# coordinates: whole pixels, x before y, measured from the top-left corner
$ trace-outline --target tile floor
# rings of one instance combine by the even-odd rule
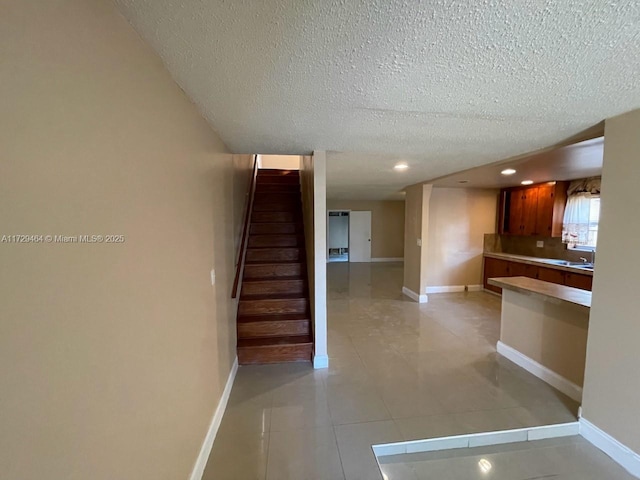
[[[365,264],[333,263],[328,265],[328,328],[330,367],[324,370],[313,370],[309,364],[290,364],[240,367],[204,476],[204,480],[340,480],[381,480],[381,474],[371,448],[372,444],[572,421],[576,420],[577,404],[527,372],[496,354],[495,347],[499,334],[500,298],[483,292],[429,295],[429,304],[417,304],[401,294],[403,268],[401,263],[379,263]]]
[[[474,480],[478,479],[509,480],[634,480],[634,478],[607,456],[580,436],[466,449],[430,453],[399,455],[378,458],[384,478],[391,480]]]

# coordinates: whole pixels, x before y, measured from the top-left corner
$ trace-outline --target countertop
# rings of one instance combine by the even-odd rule
[[[503,253],[484,252],[483,256],[490,258],[502,259],[522,263],[533,265],[542,266],[559,270],[567,271],[573,273],[590,276],[593,276],[593,270],[586,269],[565,265],[559,265],[553,262],[558,259],[549,259],[519,255]]]
[[[556,284],[526,277],[521,276],[517,277],[510,277],[488,278],[488,284],[526,294],[534,294],[548,298],[562,301],[589,308],[591,307],[592,292],[580,289]]]

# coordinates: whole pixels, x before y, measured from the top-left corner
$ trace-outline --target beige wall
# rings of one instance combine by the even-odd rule
[[[302,157],[295,155],[259,155],[259,162],[260,168],[269,169],[276,169],[299,170],[301,166]]]
[[[0,1],[1,102],[0,119],[0,234],[125,235],[124,244],[0,244],[0,462],[3,478],[18,480],[45,478],[53,480],[172,480],[188,478],[235,358],[234,306],[229,297],[234,264],[234,236],[239,220],[234,200],[234,165],[224,146],[163,68],[162,64],[108,1],[62,0],[54,2]],[[216,269],[217,285],[210,284],[211,268]]]
[[[543,299],[539,296],[503,289],[502,296],[501,329],[500,341],[551,370],[579,387],[583,387],[588,326],[589,326],[589,308],[561,301]]]
[[[484,233],[495,233],[498,191],[483,189],[451,188],[436,188],[432,192],[429,202],[429,213],[428,234],[422,236],[428,236],[426,264],[424,266],[427,278],[426,283],[427,287],[436,286],[449,286],[482,285],[482,260]]]
[[[372,258],[400,258],[404,256],[405,201],[365,201],[343,200],[327,200],[327,210],[372,211],[371,254]]]
[[[429,221],[429,200],[432,190],[432,185],[419,185],[411,186],[406,188],[405,205],[404,263],[404,281],[403,286],[418,295],[424,295],[426,287],[426,274],[421,265],[426,258],[428,238],[423,238],[423,230]],[[421,242],[421,247],[416,243],[419,238]]]
[[[583,417],[636,452],[640,454],[640,417],[637,412],[640,401],[640,319],[640,297],[637,290],[640,267],[640,258],[637,254],[638,240],[640,234],[638,185],[640,185],[640,171],[637,167],[640,160],[640,109],[605,121],[604,163],[602,177],[602,201],[590,323],[583,402]]]

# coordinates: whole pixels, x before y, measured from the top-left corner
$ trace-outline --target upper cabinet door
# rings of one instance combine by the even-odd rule
[[[502,189],[500,198],[499,232],[512,235],[551,237],[560,237],[562,233],[562,224],[567,195],[568,182],[559,182],[540,184],[529,187]]]
[[[536,221],[538,205],[538,188],[528,188],[523,191],[523,214],[521,235],[532,235],[536,233]]]
[[[535,224],[535,229],[533,234],[548,237],[552,236],[553,216],[554,212],[555,190],[554,185],[545,185],[537,188],[537,208]]]
[[[522,235],[523,227],[522,223],[524,206],[524,189],[518,189],[516,190],[512,190],[509,194],[509,204],[508,227],[505,232],[514,235]]]

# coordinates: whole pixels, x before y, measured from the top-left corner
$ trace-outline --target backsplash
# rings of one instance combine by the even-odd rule
[[[505,253],[535,257],[544,258],[551,258],[562,259],[570,261],[580,261],[580,257],[591,258],[590,252],[568,250],[560,238],[524,236],[489,234],[485,234],[484,239],[484,251],[494,253]],[[538,248],[535,243],[541,240],[544,242],[544,247]]]

